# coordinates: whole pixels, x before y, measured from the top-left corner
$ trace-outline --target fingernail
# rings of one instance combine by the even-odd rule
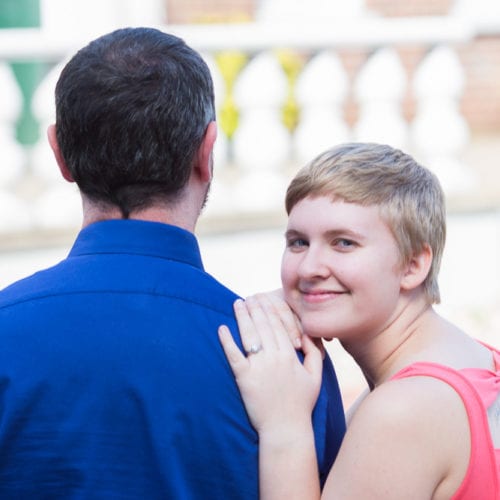
[[[302,341],[300,337],[296,337],[294,340],[294,346],[297,348],[301,348],[302,346]]]

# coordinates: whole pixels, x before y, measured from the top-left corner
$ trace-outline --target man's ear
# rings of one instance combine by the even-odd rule
[[[409,291],[416,288],[423,283],[429,272],[432,262],[433,255],[431,247],[427,244],[426,244],[420,253],[412,257],[404,270],[404,273],[401,282],[401,289]]]
[[[209,182],[212,180],[213,170],[212,154],[217,134],[217,125],[215,121],[211,121],[207,126],[204,137],[201,143],[196,156],[197,160],[194,166],[200,178],[204,182]]]
[[[53,124],[48,126],[47,133],[48,141],[53,152],[60,171],[64,179],[69,182],[75,182],[63,158],[57,141],[56,132],[56,126]]]

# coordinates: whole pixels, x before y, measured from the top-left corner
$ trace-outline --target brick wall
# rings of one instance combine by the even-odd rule
[[[173,24],[178,23],[193,23],[246,21],[253,20],[255,0],[166,0],[168,22]]]
[[[408,16],[446,15],[455,0],[365,0],[365,6],[367,10],[387,17]]]

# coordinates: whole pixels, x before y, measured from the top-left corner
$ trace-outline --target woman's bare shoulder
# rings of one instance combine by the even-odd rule
[[[470,450],[469,440],[465,439],[469,434],[468,420],[461,398],[451,387],[439,380],[429,377],[419,376],[388,381],[375,388],[362,400],[352,417],[339,455],[332,474],[337,486],[353,460],[367,472],[357,485],[356,495],[362,495],[374,488],[378,491],[392,491],[388,498],[408,497],[408,491],[413,491],[417,498],[450,498],[460,484],[466,472]]]

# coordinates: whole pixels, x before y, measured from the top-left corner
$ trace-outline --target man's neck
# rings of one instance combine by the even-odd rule
[[[138,220],[163,223],[173,225],[194,233],[195,227],[197,220],[197,215],[193,213],[193,210],[186,210],[182,203],[171,206],[162,205],[160,206],[154,206],[141,210],[131,212],[128,217],[129,220]],[[117,207],[110,206],[106,207],[96,204],[84,199],[83,202],[83,217],[82,228],[96,222],[108,220],[119,220],[124,219],[123,215]]]

